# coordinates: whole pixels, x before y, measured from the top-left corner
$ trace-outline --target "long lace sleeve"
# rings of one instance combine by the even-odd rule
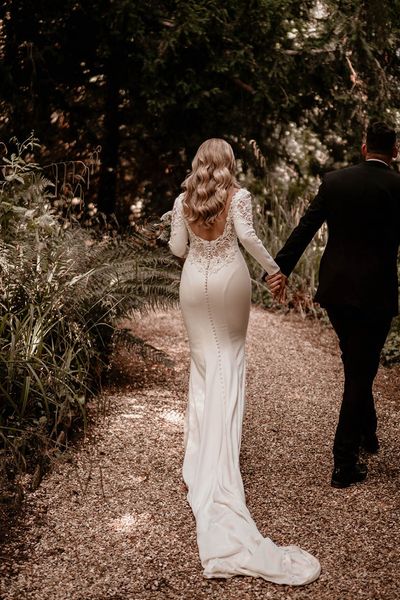
[[[257,261],[269,275],[276,273],[280,270],[278,265],[267,251],[262,242],[256,234],[253,225],[253,218],[251,196],[249,192],[244,189],[237,197],[233,199],[234,203],[232,207],[233,220],[236,233],[242,245]]]
[[[189,250],[188,241],[188,232],[183,218],[182,195],[181,195],[176,198],[172,212],[171,225],[171,232],[168,244],[172,253],[177,256],[182,258],[186,257]]]

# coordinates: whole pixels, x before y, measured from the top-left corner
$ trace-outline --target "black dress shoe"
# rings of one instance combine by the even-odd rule
[[[367,476],[368,469],[366,465],[361,463],[357,463],[351,467],[344,467],[336,466],[333,471],[332,476],[331,482],[331,486],[337,488],[346,488],[353,484],[363,481]]]
[[[373,454],[377,454],[379,450],[380,444],[379,446],[379,441],[377,436],[374,432],[372,435],[362,435],[360,445],[362,449],[369,453]]]

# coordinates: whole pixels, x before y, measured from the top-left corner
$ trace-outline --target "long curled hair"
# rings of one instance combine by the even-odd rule
[[[232,147],[225,140],[217,138],[211,138],[201,144],[192,162],[192,171],[181,185],[185,192],[183,202],[184,213],[188,221],[193,223],[198,222],[209,229],[224,210],[230,188],[238,185],[235,175],[236,164]]]

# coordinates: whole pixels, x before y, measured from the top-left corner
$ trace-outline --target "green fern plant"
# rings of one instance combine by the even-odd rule
[[[0,187],[0,450],[7,455],[16,468],[27,468],[59,446],[60,434],[73,419],[80,418],[86,427],[86,400],[98,391],[110,354],[118,339],[155,359],[165,360],[165,356],[138,338],[120,330],[119,323],[124,319],[158,307],[166,307],[177,301],[179,281],[177,265],[167,252],[142,235],[134,234],[116,239],[100,238],[74,221],[62,219],[57,211],[53,184],[36,163],[26,161],[25,154],[34,152],[37,142],[32,138],[17,146],[17,153],[5,158],[2,167],[4,178]]]

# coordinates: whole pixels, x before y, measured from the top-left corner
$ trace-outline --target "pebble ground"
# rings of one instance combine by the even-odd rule
[[[187,341],[179,311],[153,313],[134,325],[134,331],[168,354],[175,367],[155,366],[122,349],[114,364],[114,379],[119,383],[104,394],[101,413],[98,402],[90,404],[90,425],[87,437],[71,445],[35,492],[28,494],[23,513],[1,549],[0,592],[1,600],[267,600],[395,600],[400,598],[400,513],[400,453],[399,368],[380,369],[375,389],[382,449],[378,456],[368,458],[369,476],[366,482],[343,491],[330,488],[332,440],[341,398],[342,372],[335,337],[328,327],[288,315],[273,314],[256,308],[251,313],[247,349],[247,403],[243,434],[241,464],[248,506],[261,532],[281,545],[298,544],[318,556],[323,569],[319,581],[299,589],[274,585],[259,579],[236,577],[229,580],[204,580],[197,552],[194,522],[181,478],[183,427],[189,364]]]

